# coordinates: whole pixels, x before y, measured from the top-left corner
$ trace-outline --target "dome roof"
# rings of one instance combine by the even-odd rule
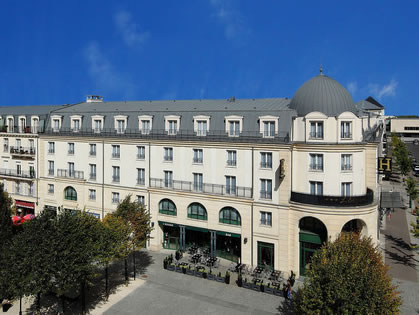
[[[298,89],[291,101],[289,107],[297,111],[298,116],[304,116],[309,113],[315,111],[321,112],[328,116],[336,116],[346,111],[355,113],[358,112],[351,96],[343,86],[335,80],[324,75],[320,74],[306,82]]]

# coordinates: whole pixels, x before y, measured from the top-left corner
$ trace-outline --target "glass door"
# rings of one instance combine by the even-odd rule
[[[258,258],[257,256],[258,262],[258,266],[268,267],[272,269],[274,269],[274,244],[266,243],[262,242],[258,242]]]

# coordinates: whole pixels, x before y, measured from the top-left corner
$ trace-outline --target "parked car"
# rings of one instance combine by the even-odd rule
[[[416,138],[413,142],[414,145],[419,145],[419,140],[417,139]]]

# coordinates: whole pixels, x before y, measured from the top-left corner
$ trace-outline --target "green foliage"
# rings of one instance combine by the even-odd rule
[[[394,135],[392,135],[391,148],[392,146],[392,156],[396,158],[395,159],[396,164],[400,170],[401,174],[405,177],[409,172],[412,166],[412,162],[408,155],[408,150],[406,144],[402,142],[400,138]]]
[[[419,239],[419,217],[417,213],[416,216],[416,222],[412,222],[410,223],[412,227],[411,231],[417,239],[418,237]]]
[[[0,252],[5,245],[12,240],[12,224],[11,215],[12,215],[11,211],[12,199],[8,196],[7,192],[4,192],[3,188],[3,184],[0,184]]]
[[[410,200],[414,200],[419,196],[419,192],[416,186],[416,182],[414,178],[410,177],[408,177],[405,182],[406,190],[410,198]]]
[[[104,218],[103,223],[107,231],[107,241],[104,252],[109,254],[106,259],[112,260],[113,259],[120,259],[127,258],[132,248],[130,237],[132,229],[128,223],[120,217],[116,216],[115,214],[111,213]]]
[[[121,218],[130,224],[132,228],[133,232],[133,241],[135,246],[139,248],[144,247],[146,242],[150,238],[150,234],[152,230],[150,223],[150,213],[145,209],[144,205],[134,201],[133,203],[131,200],[131,195],[128,195],[118,206],[115,212],[116,216]]]
[[[384,265],[380,251],[372,245],[370,238],[361,237],[354,233],[342,233],[336,241],[327,243],[315,253],[312,259],[311,268],[308,272],[302,288],[296,293],[295,308],[298,314],[398,314],[401,301],[395,286],[391,284],[391,277],[387,275],[388,267]]]

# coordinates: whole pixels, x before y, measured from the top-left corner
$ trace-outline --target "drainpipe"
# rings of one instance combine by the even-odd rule
[[[254,159],[254,147],[252,147],[252,187],[252,200],[253,198],[251,205],[251,235],[250,239],[251,245],[251,265],[253,268],[253,217],[254,199]]]
[[[104,140],[102,140],[102,219],[104,219]]]
[[[39,157],[39,153],[40,143],[39,134],[37,137],[37,147],[35,148],[37,152],[36,153],[37,158],[36,159],[36,172],[35,176],[36,188],[36,206],[38,206],[39,200],[39,180],[38,182],[39,176],[39,161],[40,161]]]
[[[148,171],[149,181],[147,191],[148,200],[147,204],[147,208],[150,215],[151,215],[150,199],[151,199],[149,190],[151,183],[151,142],[149,142],[148,145],[148,149],[149,153],[148,158]],[[150,246],[150,238],[148,241],[148,246]],[[153,227],[153,223],[151,222],[150,223]],[[152,221],[151,217],[150,220],[151,221]]]

